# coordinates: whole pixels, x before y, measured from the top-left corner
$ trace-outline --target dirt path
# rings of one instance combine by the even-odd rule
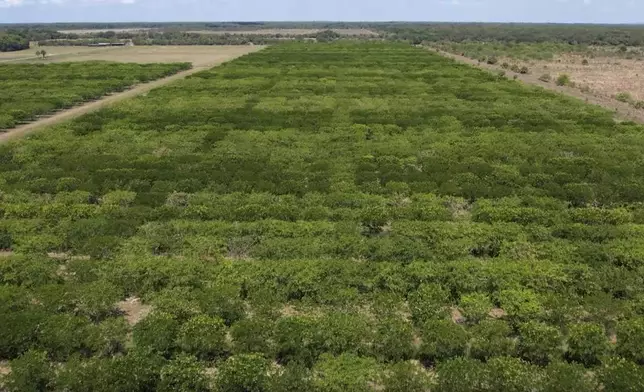
[[[505,70],[500,65],[492,65],[484,63],[480,63],[476,60],[459,55],[442,51],[435,48],[427,48],[446,57],[483,69],[496,72],[501,71],[506,71],[508,76],[511,78],[516,74],[517,80],[558,92],[581,99],[588,103],[601,106],[615,112],[615,118],[622,120],[629,120],[644,124],[644,111],[635,109],[628,104],[617,101],[611,98],[597,96],[589,93],[585,93],[576,88],[564,86],[558,86],[553,82],[544,82],[538,79],[538,76],[533,74],[520,74]]]
[[[39,119],[33,122],[9,129],[0,134],[0,144],[28,134],[39,129],[73,119],[111,104],[146,93],[153,89],[160,87],[177,80],[183,79],[188,76],[201,71],[206,70],[242,55],[254,51],[253,49],[245,53],[239,53],[224,59],[219,59],[208,64],[201,64],[189,70],[183,71],[168,77],[143,84],[136,85],[129,89],[124,91],[106,96],[98,100],[85,103],[80,105]]]

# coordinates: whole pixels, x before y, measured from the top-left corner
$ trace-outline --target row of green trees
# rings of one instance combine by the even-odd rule
[[[134,84],[164,77],[189,68],[190,64],[185,63],[171,64],[127,64],[100,62],[79,63],[31,64],[0,64],[0,80],[3,86],[0,96],[0,129],[10,128],[22,122],[31,120],[39,115],[66,108],[85,101],[99,98],[108,93],[122,90]]]
[[[19,380],[37,380],[37,390],[100,390],[106,386],[129,390],[193,390],[250,391],[287,390],[356,391],[373,389],[467,391],[618,390],[641,383],[644,355],[638,342],[644,339],[644,261],[641,237],[644,139],[641,125],[614,122],[611,112],[453,62],[426,50],[399,43],[342,41],[331,44],[289,43],[271,47],[133,99],[0,147],[0,248],[10,251],[0,264],[0,312],[9,328],[0,328],[0,352],[13,369],[6,384],[20,391]],[[129,298],[147,309],[134,315],[120,302]]]

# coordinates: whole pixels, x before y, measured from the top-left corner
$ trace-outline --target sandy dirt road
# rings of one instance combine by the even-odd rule
[[[39,119],[33,122],[9,129],[0,134],[0,143],[4,143],[48,126],[54,125],[65,121],[70,120],[112,104],[146,93],[154,89],[184,78],[195,73],[206,70],[245,54],[260,50],[263,47],[247,47],[246,52],[238,51],[228,56],[215,58],[209,63],[203,62],[189,70],[184,71],[168,77],[143,84],[136,85],[129,89],[124,91],[106,96],[98,100],[86,103]]]
[[[607,97],[597,96],[590,93],[585,93],[578,89],[572,87],[562,86],[558,86],[553,82],[544,82],[538,79],[538,75],[514,73],[510,71],[506,71],[506,75],[510,78],[516,75],[517,79],[525,83],[538,86],[583,100],[590,104],[601,106],[615,113],[615,118],[622,120],[628,120],[640,123],[644,123],[644,111],[635,109],[628,104]],[[484,63],[480,63],[476,60],[455,54],[442,51],[432,48],[428,49],[446,57],[483,69],[496,72],[505,70],[499,65],[492,65]]]

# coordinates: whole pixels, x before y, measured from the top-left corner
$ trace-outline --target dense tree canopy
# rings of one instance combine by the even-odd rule
[[[62,390],[369,391],[375,388],[396,391],[620,391],[644,386],[643,354],[637,345],[644,331],[644,170],[644,134],[642,126],[613,120],[612,113],[577,100],[486,73],[406,44],[338,42],[331,44],[283,44],[266,49],[130,100],[0,147],[0,245],[5,251],[0,262],[0,360],[9,360],[12,371],[3,383],[11,390]]]

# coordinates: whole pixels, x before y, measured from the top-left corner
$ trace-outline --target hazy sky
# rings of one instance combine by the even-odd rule
[[[40,22],[161,21],[285,21],[289,20],[380,21],[398,20],[404,21],[473,21],[628,23],[644,23],[644,0],[0,0],[0,23]]]

